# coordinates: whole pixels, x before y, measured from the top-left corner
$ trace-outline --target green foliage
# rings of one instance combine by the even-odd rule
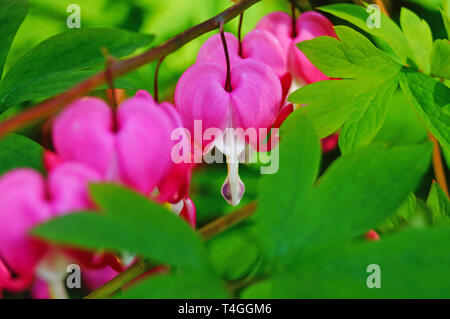
[[[444,147],[450,148],[450,88],[436,80],[422,73],[407,71],[402,74],[400,83],[402,90],[428,128]]]
[[[446,28],[448,38],[450,39],[450,0],[444,0],[442,1],[443,7],[443,9],[440,9],[441,13],[445,28]]]
[[[401,90],[397,90],[387,104],[387,114],[383,125],[373,141],[378,142],[386,143],[391,146],[396,145],[402,145],[417,144],[426,141],[428,138],[427,130],[425,126],[421,121],[405,96]]]
[[[354,149],[367,144],[373,139],[382,126],[387,110],[387,104],[398,84],[401,66],[387,54],[377,48],[366,38],[351,28],[342,26],[335,29],[340,40],[329,37],[321,37],[299,43],[299,47],[317,67],[327,75],[336,78],[344,78],[344,80],[328,81],[319,82],[303,87],[289,96],[289,100],[296,103],[307,104],[306,110],[320,137],[324,137],[334,132],[343,126],[339,141],[341,152],[346,153]]]
[[[141,282],[123,292],[118,294],[116,298],[123,299],[154,299],[158,298],[169,299],[224,299],[229,297],[223,284],[216,278],[210,275],[198,272],[193,273],[162,275],[158,275]]]
[[[379,225],[375,227],[376,231],[382,234],[382,235],[389,232],[394,232],[402,230],[407,227],[418,228],[422,228],[428,225],[429,218],[429,209],[424,202],[419,199],[417,199],[414,193],[410,193],[406,200],[404,201],[394,214],[385,220]]]
[[[401,27],[408,41],[413,53],[414,61],[420,70],[424,71],[425,73],[429,73],[430,68],[429,64],[433,41],[431,29],[425,20],[421,19],[413,12],[405,8],[401,9],[400,21]]]
[[[10,134],[0,140],[0,176],[8,171],[16,168],[25,167],[31,168],[43,172],[43,167],[42,161],[43,155],[43,149],[40,145],[24,136],[17,134]]]
[[[55,219],[34,229],[34,234],[57,242],[79,246],[91,249],[110,249],[118,251],[126,251],[138,254],[156,261],[180,267],[180,269],[210,271],[211,267],[207,257],[206,250],[197,234],[193,231],[187,223],[168,210],[140,195],[124,188],[106,184],[92,185],[91,195],[103,213],[99,214],[93,212],[71,214]]]
[[[436,40],[433,45],[431,56],[431,69],[430,73],[434,76],[447,79],[450,79],[450,44],[448,40]]]
[[[255,272],[260,260],[260,246],[255,236],[251,233],[250,228],[241,226],[230,230],[213,238],[207,242],[210,257],[214,267],[221,277],[228,281],[235,281],[243,279]]]
[[[368,33],[379,38],[380,39],[385,41],[391,48],[401,62],[406,62],[408,58],[412,58],[413,54],[411,48],[407,39],[398,26],[390,19],[383,14],[380,17],[380,28],[370,28],[367,23],[370,14],[362,7],[351,4],[346,4],[337,4],[320,7],[319,10],[329,13],[349,22]]]
[[[290,95],[289,100],[296,103],[307,105],[305,109],[320,137],[324,137],[342,128],[339,141],[341,152],[347,153],[371,142],[382,127],[388,111],[389,100],[399,82],[405,95],[422,121],[445,148],[449,147],[450,120],[449,115],[450,89],[444,84],[438,82],[424,73],[418,72],[411,67],[399,63],[382,50],[378,49],[366,38],[354,30],[347,27],[335,27],[340,41],[329,37],[321,37],[299,43],[299,47],[316,66],[327,75],[342,80],[318,82],[304,87]],[[448,77],[449,42],[445,40],[437,40],[432,46],[432,35],[428,24],[412,12],[403,8],[400,19],[404,34],[392,20],[382,15],[381,28],[370,29],[366,24],[368,13],[361,7],[345,4],[322,6],[322,10],[335,15],[354,24],[369,33],[385,40],[403,61],[412,60],[423,72],[444,78]]]
[[[311,193],[312,185],[318,174],[320,161],[320,149],[319,142],[311,126],[300,112],[294,112],[283,126],[283,130],[287,130],[279,146],[279,169],[277,173],[263,176],[260,182],[259,208],[256,214],[258,233],[265,248],[265,253],[269,258],[274,259],[281,255],[293,245],[292,239],[293,233],[299,233],[298,224],[293,213],[300,209],[299,204]]]
[[[437,183],[433,183],[428,197],[427,199],[427,203],[431,210],[432,216],[432,222],[435,224],[447,223],[446,224],[450,223],[450,202],[448,197],[442,189]]]
[[[0,42],[0,80],[3,73],[3,68],[10,49],[12,43],[17,31],[25,18],[27,14],[29,9],[29,3],[25,0],[0,0],[0,35],[1,33]]]
[[[334,162],[324,175],[312,186],[317,174],[319,161],[318,142],[313,131],[299,111],[290,116],[288,124],[289,129],[280,144],[280,169],[277,174],[265,176],[261,179],[260,204],[256,217],[258,233],[264,246],[267,258],[279,265],[285,262],[282,258],[296,253],[306,247],[325,245],[348,240],[361,235],[387,218],[400,205],[415,186],[428,167],[431,151],[430,143],[413,146],[401,146],[388,149],[381,145],[371,145],[343,156]],[[294,162],[292,158],[299,158]]]
[[[44,41],[26,53],[6,74],[0,86],[0,112],[5,111],[8,107],[21,102],[57,94],[67,89],[97,72],[99,67],[103,68],[105,63],[105,57],[102,52],[102,48],[106,49],[109,54],[116,57],[122,57],[132,53],[138,48],[149,45],[153,41],[153,36],[134,33],[123,30],[108,28],[90,28],[84,29],[67,31]]]
[[[447,251],[450,244],[450,229],[446,227],[441,229],[408,231],[386,238],[374,243],[355,243],[347,245],[330,247],[326,250],[316,251],[302,256],[297,260],[296,267],[284,271],[263,282],[249,288],[241,294],[245,298],[258,298],[270,296],[272,298],[450,298],[450,278],[447,273],[450,266],[450,256]],[[367,271],[367,267],[373,264],[380,265],[380,289],[368,288],[366,281],[371,273]]]

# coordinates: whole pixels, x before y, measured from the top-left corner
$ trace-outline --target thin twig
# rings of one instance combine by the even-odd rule
[[[239,48],[238,53],[241,58],[243,56],[242,45],[242,28],[243,22],[244,12],[240,14],[238,28],[238,34]]]
[[[449,194],[448,187],[446,179],[442,157],[440,150],[439,142],[437,140],[430,132],[429,134],[429,139],[432,141],[433,145],[433,168],[437,183],[438,183],[443,190],[449,199]]]
[[[140,260],[110,281],[101,287],[84,297],[84,299],[96,299],[105,298],[111,295],[130,282],[158,265],[144,260]],[[205,240],[207,240],[221,233],[254,214],[257,207],[257,202],[252,202],[247,205],[210,223],[198,230],[199,235]]]
[[[219,30],[223,46],[225,56],[226,64],[226,71],[227,69],[226,75],[225,91],[230,92],[232,91],[231,80],[231,68],[229,55],[228,48],[225,36],[224,29],[224,24],[222,21],[219,26]]]
[[[159,46],[151,49],[138,56],[123,60],[114,61],[111,66],[111,72],[112,76],[117,77],[125,74],[148,63],[155,61],[168,54],[175,51],[194,39],[202,35],[219,27],[219,23],[223,21],[225,23],[236,17],[248,8],[262,0],[241,0],[226,10],[214,17],[183,32],[175,36]],[[88,93],[100,85],[106,83],[106,72],[103,71],[90,77],[76,86],[60,95],[45,101],[35,106],[24,111],[0,124],[0,137],[6,136],[5,135],[33,122],[44,118],[55,113],[76,99]]]
[[[389,13],[383,1],[384,0],[376,0],[373,2],[378,5],[382,13],[389,17]]]
[[[158,80],[158,76],[160,67],[165,57],[166,56],[164,56],[160,58],[156,66],[154,76],[154,99],[156,103],[159,103]]]

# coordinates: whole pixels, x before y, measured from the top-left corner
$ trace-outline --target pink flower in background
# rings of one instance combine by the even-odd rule
[[[309,11],[301,14],[296,21],[295,30],[295,37],[293,32],[292,19],[286,12],[274,12],[267,15],[261,19],[256,28],[266,30],[273,34],[279,41],[286,57],[287,65],[288,69],[296,80],[307,84],[330,79],[314,66],[301,51],[297,48],[296,44],[302,41],[309,40],[321,36],[337,37],[332,24],[326,17],[316,12]]]
[[[233,34],[226,32],[225,35],[229,52],[231,66],[245,59],[252,59],[263,63],[271,67],[279,78],[283,89],[283,99],[285,98],[290,87],[292,78],[287,68],[287,63],[286,56],[279,42],[274,35],[267,31],[262,29],[252,31],[247,34],[242,41],[242,51],[240,56],[239,49],[239,40]],[[209,38],[202,46],[199,51],[196,62],[215,62],[219,63],[226,68],[226,61],[220,34],[216,34]]]
[[[55,120],[53,126],[53,141],[56,152],[62,161],[75,161],[83,163],[97,171],[103,181],[118,182],[130,187],[146,195],[150,195],[157,186],[161,184],[160,195],[162,201],[177,202],[186,196],[188,190],[191,169],[190,165],[176,164],[172,161],[171,154],[172,147],[176,141],[172,141],[171,135],[174,130],[182,126],[181,120],[175,108],[168,103],[156,104],[150,95],[145,91],[141,90],[134,97],[122,102],[115,115],[110,107],[101,99],[88,97],[77,100],[67,107]],[[52,158],[47,158],[46,163],[58,163]]]
[[[30,169],[17,169],[9,172],[0,178],[0,230],[0,287],[14,291],[20,291],[30,286],[35,276],[37,268],[49,253],[52,247],[43,241],[30,237],[29,232],[34,227],[59,215],[74,211],[93,207],[87,193],[87,184],[92,181],[100,179],[96,172],[78,163],[66,163],[57,167],[51,172],[46,180],[38,173]]]

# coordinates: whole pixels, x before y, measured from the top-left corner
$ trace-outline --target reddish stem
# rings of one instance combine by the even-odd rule
[[[158,84],[158,76],[160,67],[165,57],[166,56],[164,56],[160,58],[156,66],[154,77],[154,99],[157,104],[159,104]]]
[[[294,2],[294,0],[291,1],[291,5],[292,27],[292,38],[296,38],[297,37],[296,24],[296,8]]]
[[[241,34],[242,30],[242,26],[244,14],[244,12],[240,14],[238,29],[238,35],[239,45],[239,49],[238,53],[240,57],[243,57],[242,46],[242,38]]]
[[[231,80],[231,69],[229,55],[227,44],[225,37],[224,30],[224,22],[222,21],[219,26],[219,30],[221,37],[225,55],[226,59],[227,74],[226,79],[225,88],[227,92],[231,92],[232,91]]]

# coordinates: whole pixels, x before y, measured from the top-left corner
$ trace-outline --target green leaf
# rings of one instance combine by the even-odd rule
[[[450,44],[448,40],[436,40],[433,45],[433,48],[431,56],[431,68],[430,72],[432,76],[443,78],[450,79]]]
[[[159,262],[177,266],[184,269],[194,269],[211,270],[205,247],[199,237],[186,222],[167,209],[132,191],[115,185],[101,184],[92,186],[92,196],[94,200],[101,209],[103,214],[87,213],[70,214],[53,220],[36,228],[34,234],[57,242],[79,246],[92,249],[106,249],[132,252]]]
[[[276,174],[264,175],[260,181],[260,193],[258,209],[255,215],[257,222],[258,231],[268,257],[272,259],[283,254],[290,249],[292,242],[291,236],[293,215],[300,207],[296,204],[300,204],[309,193],[318,174],[320,161],[320,146],[319,141],[312,127],[299,110],[290,115],[283,125],[284,134],[278,147],[279,153],[279,169]]]
[[[358,237],[380,223],[393,213],[413,190],[422,176],[429,166],[431,154],[431,146],[428,142],[418,145],[387,148],[382,145],[371,145],[343,156],[336,160],[313,187],[313,182],[316,177],[319,162],[317,138],[299,110],[290,117],[280,144],[280,169],[276,174],[264,176],[261,180],[258,210],[255,215],[257,233],[263,246],[266,258],[276,262],[278,267],[290,262],[290,255],[297,253],[306,247],[317,247]]]
[[[23,167],[28,167],[43,172],[43,149],[39,144],[28,138],[18,134],[10,134],[0,140],[0,175],[1,175],[12,169]]]
[[[418,72],[413,72],[408,70],[402,73],[400,84],[404,93],[430,131],[439,141],[445,148],[450,148],[450,88],[445,85],[426,75]]]
[[[374,46],[368,39],[358,32],[349,27],[343,26],[336,26],[335,30],[339,39],[325,36],[315,38],[311,40],[303,41],[297,44],[299,48],[308,58],[312,63],[329,77],[340,78],[362,78],[373,81],[386,79],[386,74],[392,75],[399,72],[400,68],[400,64],[387,54]]]
[[[429,195],[427,199],[427,204],[430,208],[432,213],[432,222],[435,224],[446,223],[450,223],[450,203],[449,199],[445,193],[439,185],[435,181],[432,185]]]
[[[329,81],[322,81],[308,85],[296,91],[288,97],[291,102],[307,105],[305,110],[321,138],[330,135],[343,126],[339,141],[341,151],[345,153],[369,143],[376,135],[382,126],[387,112],[387,104],[398,84],[401,65],[394,61],[389,55],[378,49],[366,38],[351,28],[345,27],[336,27],[336,31],[340,41],[330,37],[321,37],[299,43],[299,47],[316,66],[328,76],[348,79]]]
[[[397,25],[392,20],[381,13],[380,16],[380,28],[369,28],[367,21],[370,16],[369,12],[362,7],[351,4],[334,4],[320,7],[319,10],[329,13],[349,22],[370,34],[380,38],[387,42],[400,60],[402,62],[406,62],[408,58],[412,58],[412,52],[408,42],[405,36]]]
[[[429,63],[433,42],[432,33],[430,28],[426,21],[422,19],[413,12],[404,7],[401,9],[400,20],[401,27],[408,41],[414,56],[414,61],[419,68],[419,69],[429,74],[430,67]]]
[[[282,273],[277,274],[265,282],[263,287],[254,288],[244,294],[246,298],[328,298],[450,298],[450,278],[447,273],[450,268],[450,255],[447,250],[450,245],[450,228],[446,228],[408,231],[389,237],[383,238],[381,241],[330,248],[329,250],[315,252],[298,261],[296,267]],[[380,288],[368,288],[367,284],[368,278],[374,272],[367,270],[369,265],[375,265],[380,266]]]
[[[386,233],[391,232],[398,231],[403,228],[408,227],[421,228],[425,227],[429,225],[429,210],[425,203],[419,199],[415,197],[414,193],[410,193],[408,197],[396,211],[393,215],[388,217],[387,219],[377,226],[376,225],[375,230],[383,236]]]
[[[0,79],[1,79],[3,72],[4,65],[14,38],[20,26],[28,13],[29,7],[28,1],[24,0],[0,0],[0,35],[1,33],[0,42]]]
[[[254,271],[260,259],[260,248],[257,240],[246,228],[241,226],[230,230],[207,241],[207,245],[209,249],[210,258],[214,267],[221,277],[228,281],[233,281],[240,280],[244,278]]]
[[[405,96],[401,90],[397,90],[386,106],[387,110],[386,118],[382,127],[372,142],[379,142],[386,143],[391,146],[417,144],[428,140],[428,136],[426,127],[421,121]]]
[[[0,113],[15,104],[32,99],[51,96],[59,93],[69,88],[98,71],[99,67],[104,65],[105,58],[101,49],[106,48],[110,54],[116,57],[122,57],[132,53],[138,48],[149,45],[153,41],[153,36],[134,33],[119,29],[97,28],[88,28],[84,29],[74,29],[57,35],[44,41],[29,51],[9,70],[0,86]]]
[[[308,201],[301,205],[302,209],[295,221],[297,235],[291,239],[298,247],[324,245],[355,238],[363,234],[379,224],[394,212],[414,189],[429,166],[432,146],[429,142],[419,145],[387,148],[381,145],[371,145],[343,156],[336,160],[319,180],[314,192],[308,197]]]
[[[339,147],[342,153],[347,153],[371,142],[383,125],[387,112],[387,105],[398,84],[398,77],[396,76],[387,81],[356,97],[354,104],[355,109],[349,116],[343,126],[339,139]]]
[[[442,1],[443,7],[443,9],[439,9],[441,13],[445,28],[446,29],[448,38],[450,39],[450,0],[444,0]]]
[[[185,273],[165,275],[158,275],[137,284],[115,296],[119,299],[225,299],[229,297],[223,284],[216,278],[210,275],[196,272],[197,273]]]

